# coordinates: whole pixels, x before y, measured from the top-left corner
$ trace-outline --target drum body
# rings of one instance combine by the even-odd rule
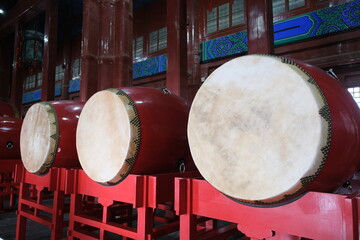
[[[197,93],[190,111],[188,130],[190,148],[194,162],[205,179],[216,188],[231,198],[250,205],[273,206],[290,202],[308,191],[330,192],[335,190],[355,173],[360,167],[360,115],[359,108],[347,90],[336,80],[319,68],[294,60],[281,57],[258,55],[249,55],[229,61],[212,73]]]
[[[190,161],[186,133],[189,105],[184,99],[157,89],[137,87],[129,87],[118,89],[110,89],[98,92],[87,101],[81,114],[77,130],[76,144],[80,162],[83,169],[92,180],[105,184],[115,184],[125,179],[128,174],[147,174],[166,173],[179,171],[180,163],[186,162],[187,170],[195,168],[191,159]]]
[[[19,113],[15,106],[12,104],[7,103],[2,101],[0,101],[0,117],[4,117],[19,118]]]
[[[0,117],[0,160],[3,159],[20,159],[20,134],[22,122],[22,120],[14,118],[4,117]]]
[[[28,111],[25,117],[21,132],[20,145],[22,160],[26,169],[30,172],[40,175],[46,173],[50,167],[60,167],[67,168],[80,166],[76,152],[75,137],[78,120],[81,111],[83,107],[84,103],[73,101],[52,101],[50,102],[41,102],[33,105]]]

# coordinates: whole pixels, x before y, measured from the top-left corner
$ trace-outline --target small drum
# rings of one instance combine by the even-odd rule
[[[20,143],[21,155],[24,166],[30,172],[40,175],[46,173],[50,167],[60,167],[67,168],[80,166],[76,152],[75,139],[76,129],[80,113],[83,107],[84,103],[73,101],[54,101],[50,102],[40,102],[30,107],[25,117],[21,131]]]
[[[212,185],[226,195],[241,202],[253,205],[275,205],[290,202],[308,191],[332,192],[355,173],[360,168],[360,111],[352,97],[341,84],[319,68],[297,61],[275,56],[249,55],[225,63],[210,75],[198,92],[191,107],[188,126],[188,134],[191,153],[195,163],[203,177]]]
[[[189,155],[189,150],[187,142],[186,131],[189,108],[188,103],[183,99],[166,91],[162,91],[158,89],[135,87],[119,89],[108,89],[94,94],[86,103],[79,119],[76,136],[76,145],[79,158],[82,168],[89,177],[97,182],[110,185],[118,183],[126,178],[128,174],[151,174],[177,172]]]
[[[0,117],[4,117],[19,118],[19,113],[16,107],[12,104],[7,103],[2,101],[0,101]]]
[[[22,122],[22,120],[16,118],[4,117],[0,117],[0,160],[9,159],[20,159],[20,134]]]

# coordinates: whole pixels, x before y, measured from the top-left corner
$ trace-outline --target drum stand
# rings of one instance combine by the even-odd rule
[[[23,162],[20,160],[0,160],[0,213],[5,210],[10,209],[11,209],[15,206],[16,198],[19,192],[19,183],[15,183],[15,168],[16,164],[20,164]],[[5,207],[5,204],[6,200],[10,200],[9,201],[8,207]]]
[[[51,240],[57,240],[62,239],[63,228],[68,226],[64,219],[65,209],[65,194],[67,194],[67,170],[60,168],[51,168],[47,174],[43,176],[39,176],[26,171],[22,165],[21,166],[17,166],[16,175],[17,180],[20,184],[19,202],[18,204],[16,232],[16,239],[19,240],[26,239],[26,227],[27,219],[31,220],[48,227],[51,229]]]
[[[235,223],[237,224],[237,229],[251,239],[299,239],[302,237],[313,239],[331,239],[336,240],[340,239],[355,240],[359,239],[360,196],[359,192],[347,196],[343,195],[313,192],[309,192],[297,200],[291,203],[277,207],[267,208],[260,208],[242,205],[228,198],[214,188],[204,180],[188,179],[177,178],[175,181],[175,209],[180,218],[180,239],[199,239],[200,236],[197,230],[196,216],[203,216]]]
[[[92,239],[105,239],[115,235],[121,235],[125,239],[153,239],[179,230],[179,221],[176,221],[176,217],[170,205],[166,203],[173,201],[174,191],[174,181],[175,177],[183,177],[198,176],[198,173],[186,173],[164,174],[152,176],[129,175],[124,181],[119,184],[112,186],[105,186],[95,182],[86,175],[83,170],[72,170],[74,182],[71,192],[70,215],[68,234],[68,239],[79,239],[83,240]],[[100,207],[100,214],[88,213],[86,208],[82,202],[83,196],[90,196],[95,198]],[[165,216],[158,216],[159,209],[164,210]],[[155,222],[161,223],[161,226],[156,226]]]

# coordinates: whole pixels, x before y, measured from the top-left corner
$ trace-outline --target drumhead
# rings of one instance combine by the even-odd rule
[[[22,161],[26,169],[31,173],[42,174],[46,172],[51,166],[55,158],[57,149],[59,132],[56,112],[51,104],[46,102],[41,102],[30,107],[23,121],[20,137],[20,148]]]
[[[95,181],[108,184],[115,184],[126,178],[135,162],[136,155],[139,149],[140,129],[140,124],[139,119],[135,105],[131,98],[124,92],[118,89],[109,89],[94,94],[86,103],[80,115],[76,135],[76,145],[80,163],[83,169],[88,176]]]
[[[280,202],[297,193],[306,185],[310,183],[321,169],[326,157],[321,149],[328,144],[329,128],[329,123],[320,113],[324,108],[328,107],[323,95],[316,83],[310,75],[294,63],[289,60],[280,57],[260,55],[249,55],[240,57],[226,63],[213,72],[201,87],[194,100],[190,112],[188,127],[188,134],[190,147],[194,162],[205,179],[216,188],[225,194],[241,201],[263,204]]]

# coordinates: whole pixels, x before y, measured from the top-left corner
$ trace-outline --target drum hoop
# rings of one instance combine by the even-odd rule
[[[57,116],[56,112],[54,108],[51,103],[45,102],[44,102],[39,103],[40,104],[44,107],[47,113],[50,124],[50,141],[49,154],[47,155],[45,160],[43,164],[40,169],[35,174],[42,175],[46,174],[49,169],[52,165],[55,159],[58,147],[59,133],[59,125]]]
[[[130,173],[136,161],[136,159],[139,153],[140,148],[141,136],[141,127],[139,115],[135,103],[130,96],[120,89],[116,88],[111,88],[104,91],[109,91],[117,95],[119,99],[124,105],[126,109],[129,114],[128,115],[131,119],[129,117],[130,127],[130,143],[126,158],[121,168],[117,175],[121,178],[117,178],[112,181],[107,182],[108,185],[114,185],[119,183],[125,179]]]

